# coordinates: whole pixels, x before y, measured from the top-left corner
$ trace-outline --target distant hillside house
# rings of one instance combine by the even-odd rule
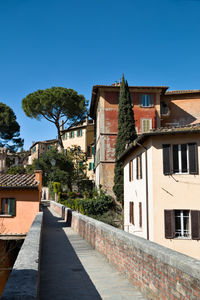
[[[4,174],[0,175],[0,234],[1,238],[4,236],[21,236],[26,235],[29,230],[32,223],[36,215],[39,211],[39,207],[41,198],[42,176],[42,171],[38,170],[33,174],[18,174],[14,175],[8,174]]]
[[[78,123],[77,124],[72,126],[67,129],[62,128],[61,135],[62,133],[62,138],[64,149],[67,149],[73,146],[79,146],[81,150],[87,154],[87,164],[88,166],[87,171],[87,175],[91,180],[94,179],[94,128],[94,124],[93,120],[89,120],[87,119],[83,121]]]
[[[50,139],[52,140],[48,140],[35,142],[33,144],[30,148],[30,155],[28,160],[28,164],[32,164],[33,160],[38,158],[38,154],[39,155],[47,151],[53,147],[58,147],[58,140],[56,139]]]
[[[200,167],[200,124],[178,127],[157,129],[143,134],[134,141],[128,148],[120,158],[124,163],[124,230],[185,254],[200,259],[199,243],[200,237],[200,177],[199,173]]]

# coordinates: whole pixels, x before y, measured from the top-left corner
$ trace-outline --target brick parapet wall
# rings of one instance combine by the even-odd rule
[[[39,270],[40,262],[41,240],[41,235],[43,223],[43,212],[38,212],[34,220],[26,238],[20,250],[8,280],[2,296],[0,300],[8,300],[31,299],[35,300],[38,299],[40,268]]]
[[[73,229],[93,246],[97,250],[101,253],[121,272],[126,275],[141,292],[145,295],[147,299],[185,299],[200,299],[200,261],[159,245],[123,231],[73,211],[72,214],[71,225]],[[70,210],[52,201],[51,206],[58,214],[67,220]]]

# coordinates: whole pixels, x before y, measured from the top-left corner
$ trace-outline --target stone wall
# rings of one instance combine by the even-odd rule
[[[101,253],[121,272],[145,295],[147,299],[185,299],[200,299],[200,261],[139,237],[98,221],[65,208],[60,204],[51,201],[51,208],[57,212],[61,216],[67,220],[71,216],[71,227],[92,245],[95,249]]]
[[[10,275],[3,293],[1,300],[6,300],[33,299],[37,299],[38,297],[39,270],[39,266],[41,238],[41,233],[43,218],[43,212],[38,212],[36,217],[30,229],[22,247],[19,253],[16,261],[13,267],[13,269]]]

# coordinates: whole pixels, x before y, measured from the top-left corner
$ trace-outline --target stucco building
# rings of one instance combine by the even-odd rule
[[[189,90],[167,91],[169,87],[143,86],[130,86],[129,88],[131,95],[133,107],[136,129],[139,135],[152,129],[163,127],[179,126],[200,123],[200,90]],[[118,107],[120,84],[117,83],[109,86],[103,85],[97,85],[93,87],[90,108],[90,116],[94,119],[95,127],[95,180],[97,187],[100,183],[109,194],[113,195],[114,166],[115,162],[115,146],[118,129]]]
[[[199,245],[200,235],[200,177],[199,173],[200,167],[200,124],[178,127],[157,129],[143,134],[133,142],[120,158],[124,161],[124,230],[155,242],[172,249],[194,257],[200,260],[200,249]]]
[[[62,140],[64,148],[65,149],[67,149],[74,146],[78,146],[87,156],[87,175],[92,181],[94,178],[94,128],[94,124],[93,120],[92,120],[87,119],[83,121],[66,129],[62,128],[61,135],[62,133]]]
[[[38,159],[38,156],[43,153],[47,151],[53,147],[58,147],[58,140],[56,139],[50,139],[52,140],[48,140],[42,141],[34,142],[30,148],[30,154],[28,158],[28,164],[32,164],[32,163],[34,159]]]
[[[102,85],[97,85],[93,87],[90,109],[90,116],[94,119],[95,125],[95,181],[97,186],[102,185],[103,189],[107,191],[109,194],[113,195],[114,166],[115,162],[115,146],[118,130],[118,108],[120,85],[118,84],[108,86]],[[136,128],[138,134],[148,131],[153,128],[159,128],[161,124],[162,115],[161,117],[160,100],[165,93],[168,87],[150,86],[129,86],[130,94],[131,94]]]
[[[33,175],[25,174],[18,174],[14,175],[8,174],[4,174],[0,175],[0,237],[5,237],[11,236],[16,238],[19,236],[25,236],[29,230],[32,223],[36,215],[39,211],[39,207],[41,198],[42,178],[42,171],[38,170]]]

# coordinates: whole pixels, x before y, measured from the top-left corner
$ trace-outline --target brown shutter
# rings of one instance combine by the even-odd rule
[[[142,179],[142,155],[140,155],[140,179]]]
[[[197,144],[195,143],[190,143],[188,144],[189,154],[189,173],[192,174],[198,174],[198,159]]]
[[[143,203],[139,202],[139,226],[142,227],[142,204]]]
[[[170,144],[164,144],[163,147],[163,173],[166,175],[170,175],[172,173],[171,170],[171,148]]]
[[[196,210],[191,210],[191,233],[192,239],[197,240],[199,240],[200,238],[200,211]]]
[[[165,228],[165,238],[167,239],[171,239],[175,237],[175,217],[174,210],[164,210],[164,214]]]
[[[138,169],[138,155],[136,158],[136,178],[139,179],[139,175],[138,177],[139,174]]]

